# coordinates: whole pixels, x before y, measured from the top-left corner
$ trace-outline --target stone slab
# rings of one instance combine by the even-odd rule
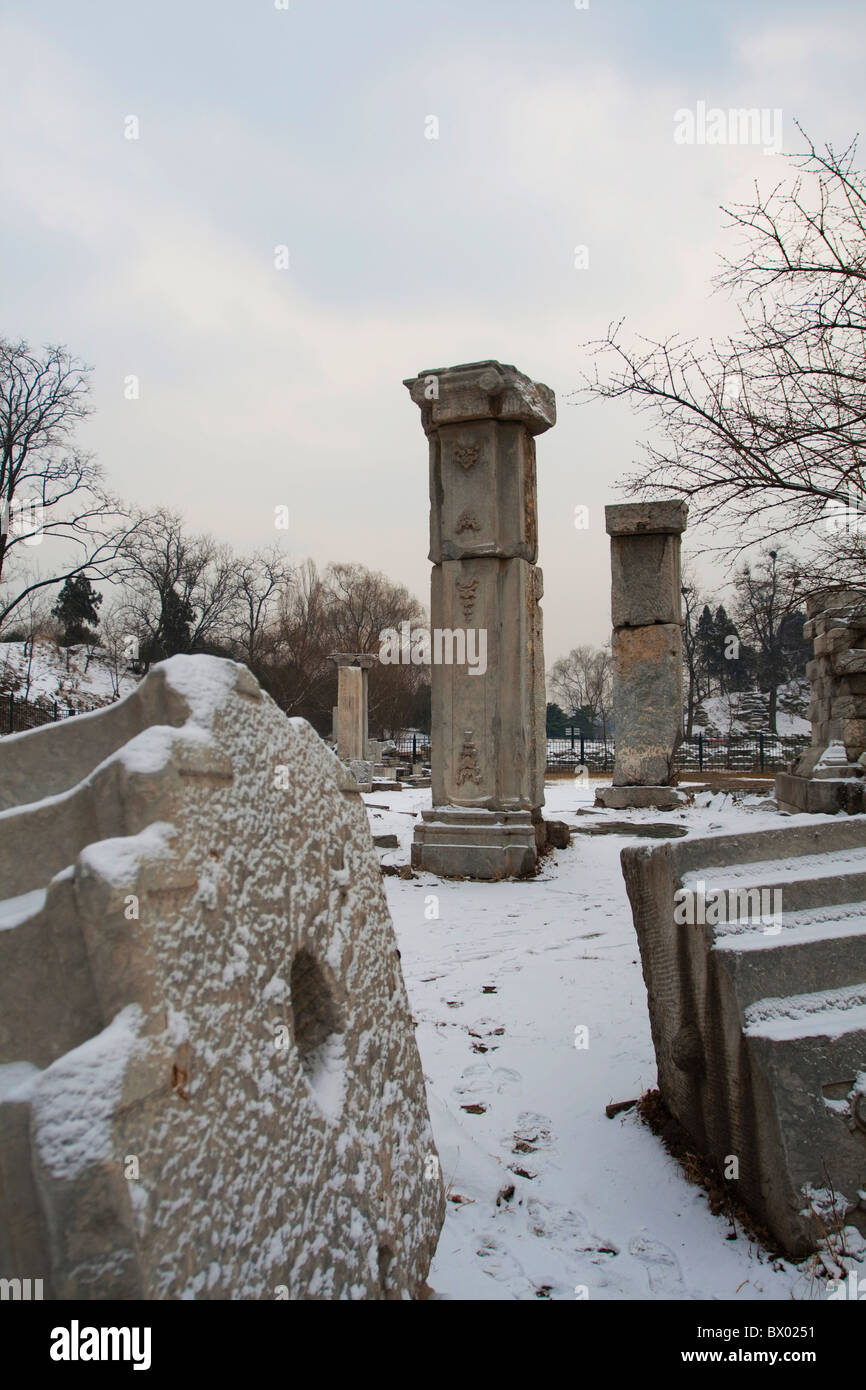
[[[677,624],[655,624],[643,627],[615,629],[612,638],[614,681],[615,767],[613,780],[615,786],[639,785],[662,786],[669,784],[672,778],[674,753],[682,736],[682,646],[681,627]]]
[[[537,840],[535,827],[529,812],[488,812],[480,809],[468,810],[441,806],[422,813],[422,821],[415,828],[411,854],[412,867],[443,876],[490,880],[525,876],[534,872],[537,861]]]
[[[649,786],[640,786],[604,787],[596,789],[595,804],[607,809],[646,808],[669,810],[688,804],[690,797],[688,793],[667,785]]]
[[[678,624],[682,621],[680,542],[679,534],[652,533],[633,535],[613,535],[611,541],[611,613],[614,628],[652,624]]]
[[[605,507],[606,532],[612,536],[638,536],[652,534],[681,534],[687,527],[688,504],[679,498],[665,501],[613,504]]]
[[[866,779],[840,778],[836,779],[801,777],[791,773],[778,773],[775,779],[775,796],[779,810],[791,813],[800,813],[837,815],[841,810],[853,815],[866,811]]]

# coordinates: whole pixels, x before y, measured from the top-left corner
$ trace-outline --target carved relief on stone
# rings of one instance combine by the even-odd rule
[[[458,534],[467,531],[479,532],[481,528],[477,517],[475,513],[469,509],[465,509],[458,518],[456,524],[456,530]]]
[[[477,745],[472,741],[473,729],[466,729],[464,733],[464,738],[455,778],[457,785],[460,786],[469,781],[480,785],[481,779],[481,773],[479,765]]]
[[[468,445],[455,444],[455,458],[457,462],[463,469],[468,471],[477,462],[480,451],[480,444],[476,442]]]
[[[477,576],[464,581],[457,581],[456,587],[463,608],[464,620],[467,624],[471,621],[478,583]]]

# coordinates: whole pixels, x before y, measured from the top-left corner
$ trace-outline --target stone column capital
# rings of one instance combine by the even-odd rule
[[[639,536],[655,534],[681,534],[687,529],[688,505],[683,499],[666,499],[661,501],[609,505],[605,507],[606,532],[611,536]]]
[[[535,382],[511,365],[489,360],[480,362],[425,370],[403,381],[412,399],[421,408],[423,428],[427,434],[435,432],[440,426],[492,419],[510,423],[522,423],[531,434],[540,434],[556,423],[555,395],[545,384]]]
[[[358,667],[367,670],[374,666],[378,659],[375,654],[331,653],[327,659],[339,667]]]

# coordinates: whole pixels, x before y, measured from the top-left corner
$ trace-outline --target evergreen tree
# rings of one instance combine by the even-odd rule
[[[192,647],[192,626],[195,615],[194,609],[189,601],[179,596],[171,585],[162,596],[160,617],[157,632],[142,645],[140,656],[145,666],[179,653],[189,653]]]
[[[51,611],[62,625],[61,644],[66,646],[96,640],[96,633],[87,626],[92,623],[94,630],[99,621],[98,609],[104,597],[95,591],[86,575],[80,574],[66,580]]]

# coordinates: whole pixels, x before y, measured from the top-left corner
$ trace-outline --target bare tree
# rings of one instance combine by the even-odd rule
[[[101,622],[101,646],[104,662],[110,679],[113,699],[119,698],[122,679],[130,670],[137,647],[137,634],[131,630],[129,606],[121,598],[107,613],[103,614]]]
[[[738,626],[750,638],[755,650],[759,688],[769,694],[768,721],[770,731],[776,733],[778,688],[793,675],[790,649],[792,642],[791,620],[800,608],[802,601],[802,588],[798,569],[783,552],[769,549],[763,552],[755,565],[744,564],[735,579]],[[802,621],[798,632],[802,638]]]
[[[187,535],[180,515],[163,508],[152,517],[144,517],[122,547],[130,620],[138,634],[145,663],[182,651],[199,651],[228,644],[238,596],[238,569],[231,550],[207,535]]]
[[[293,568],[280,547],[275,544],[270,549],[257,551],[247,558],[242,558],[237,562],[236,573],[237,588],[234,640],[250,667],[255,668],[264,645],[266,633],[275,615],[284,592],[292,578]]]
[[[605,740],[612,709],[612,659],[609,647],[596,648],[585,645],[574,648],[567,656],[556,661],[549,674],[550,688],[567,711],[574,713],[583,712],[593,725],[600,722]]]
[[[327,692],[333,684],[333,668],[328,661],[329,642],[328,599],[325,586],[314,562],[308,559],[294,571],[292,583],[281,590],[278,614],[262,635],[258,652],[256,673],[282,709],[289,715],[326,711],[328,704]]]
[[[683,600],[683,619],[682,634],[683,656],[686,679],[686,719],[685,736],[691,739],[693,731],[695,708],[700,699],[698,657],[698,646],[695,614],[702,605],[693,579],[684,572],[681,592]]]
[[[331,564],[321,576],[311,559],[294,571],[292,585],[282,590],[279,617],[261,635],[257,673],[286,713],[300,713],[324,726],[336,699],[337,673],[328,656],[335,651],[379,653],[384,630],[399,629],[402,621],[413,623],[425,617],[423,606],[402,586],[392,582],[384,575],[357,564]],[[381,733],[395,731],[409,723],[420,686],[429,678],[427,667],[410,664],[375,664],[369,674],[369,716],[371,726]]]
[[[118,549],[133,527],[117,500],[104,488],[102,470],[90,456],[73,447],[75,427],[89,414],[89,368],[58,345],[45,348],[41,356],[32,352],[26,343],[0,340],[0,624],[32,593],[87,571],[97,578],[109,578],[117,572]],[[48,574],[28,573],[19,564],[30,548],[47,539],[60,543],[51,550],[58,557]]]
[[[637,408],[649,410],[663,437],[661,445],[647,445],[645,463],[625,481],[629,491],[640,496],[676,493],[689,498],[694,518],[720,520],[719,509],[725,509],[727,521],[740,527],[740,548],[754,540],[757,513],[764,539],[790,532],[808,533],[819,549],[825,541],[828,503],[839,509],[853,497],[862,509],[866,436],[866,179],[855,167],[856,141],[839,153],[829,143],[822,152],[801,130],[807,149],[791,158],[796,174],[792,180],[779,182],[765,197],[756,186],[753,202],[723,209],[742,243],[739,255],[725,259],[715,287],[738,297],[742,325],[736,334],[705,345],[677,336],[662,342],[640,337],[633,348],[621,343],[621,324],[612,326],[603,342],[589,345],[612,364],[608,375],[583,378],[586,396],[628,397]]]

